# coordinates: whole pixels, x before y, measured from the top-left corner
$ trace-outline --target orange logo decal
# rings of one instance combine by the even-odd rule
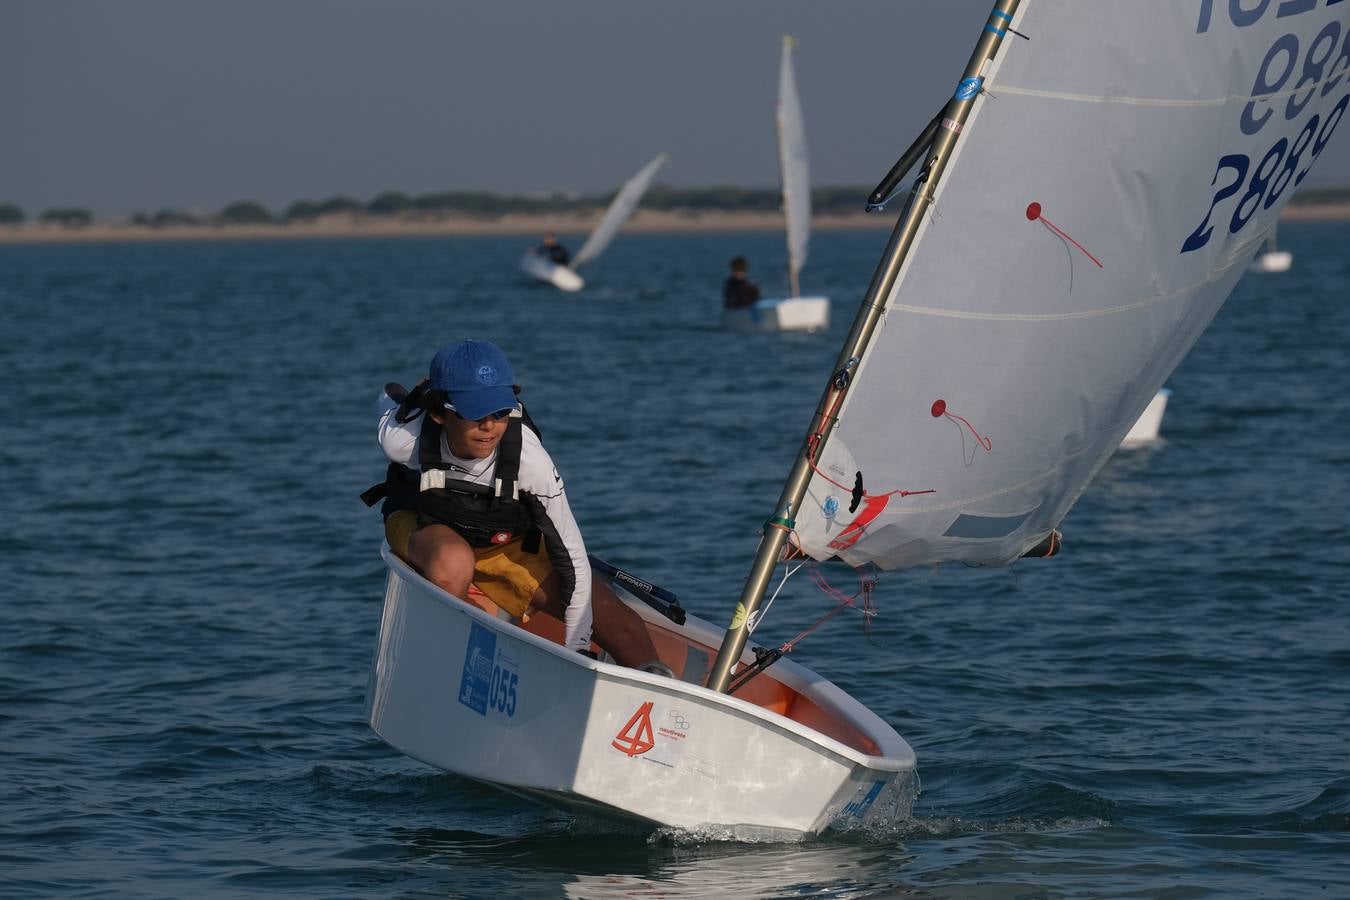
[[[612,742],[612,746],[632,757],[645,753],[655,746],[650,714],[653,706],[653,701],[647,701],[634,714]]]

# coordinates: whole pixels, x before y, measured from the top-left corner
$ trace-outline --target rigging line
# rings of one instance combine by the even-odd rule
[[[914,185],[915,181],[913,179],[898,186],[885,198],[879,202],[866,204],[865,209],[866,212],[877,212],[884,211],[887,204],[903,191],[910,188]]]
[[[816,464],[813,458],[819,444],[820,434],[812,436],[807,448],[806,457],[808,465],[812,471],[830,484],[844,491],[852,493],[855,488],[849,485],[842,484],[824,473]],[[896,489],[880,494],[873,494],[863,490],[862,498],[876,499],[898,495],[902,498],[913,495],[936,493],[936,489],[911,490],[901,489]]]
[[[858,592],[851,596],[847,596],[827,582],[817,566],[811,569],[812,579],[822,591],[836,601],[836,607],[796,636],[782,644],[779,649],[785,654],[789,653],[806,637],[844,609],[850,607],[857,608],[854,602],[860,594],[865,598],[862,611],[868,622],[876,613],[871,604],[871,592],[876,579],[869,581],[859,572],[861,584]]]
[[[796,574],[806,563],[802,562],[786,571],[778,587],[760,609],[756,610],[752,623],[748,626],[748,630],[751,634],[765,618],[774,601],[792,575]]]
[[[936,489],[913,490],[896,489],[880,494],[872,494],[863,490],[862,497],[870,499],[878,499],[895,495],[903,497],[922,494],[936,493]],[[808,464],[812,471],[829,483],[845,491],[852,492],[855,488],[843,484],[831,478],[818,468],[814,462],[808,457]]]

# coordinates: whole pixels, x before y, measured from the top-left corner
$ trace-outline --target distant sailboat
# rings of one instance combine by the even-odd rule
[[[1172,391],[1163,387],[1155,395],[1121,442],[1120,449],[1127,450],[1150,446],[1160,441],[1160,426]]]
[[[723,326],[735,330],[765,331],[798,330],[814,331],[826,329],[829,323],[829,299],[822,296],[800,296],[799,275],[806,260],[810,234],[811,196],[804,122],[792,62],[792,49],[796,41],[785,35],[782,49],[777,116],[777,129],[788,254],[789,297],[763,299],[748,307],[724,310]]]
[[[1276,273],[1288,271],[1292,264],[1292,254],[1287,251],[1278,250],[1276,246],[1276,226],[1272,226],[1268,236],[1262,245],[1262,250],[1256,255],[1248,270],[1255,273]]]
[[[667,160],[666,154],[660,154],[626,182],[611,201],[602,218],[569,265],[557,263],[533,251],[526,252],[520,263],[521,269],[536,279],[552,284],[562,290],[572,292],[580,290],[584,285],[584,280],[576,271],[581,265],[599,257],[609,245],[638,205],[649,186],[656,172]]]

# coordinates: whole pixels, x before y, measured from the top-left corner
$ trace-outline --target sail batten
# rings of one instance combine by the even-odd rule
[[[1046,322],[1085,319],[1127,313],[1158,304],[1187,299],[1196,290],[1218,279],[1235,267],[1245,265],[1250,249],[1261,243],[1264,238],[1259,237],[1241,245],[1238,252],[1208,277],[1164,294],[1156,294],[1128,303],[1112,307],[1071,312],[1035,314],[1025,313],[968,311],[900,304],[888,308],[888,312],[904,312],[920,315],[978,320],[1017,322]]]
[[[1016,96],[1090,104],[1117,104],[1149,107],[1199,109],[1226,106],[1234,102],[1247,102],[1257,100],[1269,101],[1282,100],[1294,95],[1306,92],[1308,84],[1300,88],[1266,94],[1233,94],[1215,98],[1199,99],[1171,98],[1156,98],[1114,95],[1092,95],[1010,87],[1000,87],[1000,93]]]
[[[1350,4],[1318,7],[1276,17],[1274,7],[1240,26],[1217,14],[1213,26],[1199,30],[1191,5],[1151,0],[1088,7],[1077,0],[1023,0],[1011,26],[1033,38],[1007,45],[977,78],[966,78],[961,87],[974,102],[952,153],[884,302],[884,317],[861,356],[823,452],[796,515],[794,539],[810,556],[893,568],[947,562],[1006,565],[1043,540],[1060,522],[1231,292],[1253,250],[1327,143],[1350,103],[1350,65],[1335,62],[1350,33]],[[838,488],[856,481],[866,486],[861,498]]]

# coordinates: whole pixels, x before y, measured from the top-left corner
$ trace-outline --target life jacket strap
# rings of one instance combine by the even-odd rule
[[[495,497],[500,498],[506,496],[506,492],[510,490],[510,499],[515,500],[519,500],[519,489],[517,483],[513,481],[504,481],[500,478],[494,479],[494,488],[493,492]]]
[[[389,494],[389,490],[387,482],[382,482],[369,488],[360,494],[360,498],[367,507],[372,507],[378,502],[386,498]]]
[[[518,480],[523,443],[522,432],[522,418],[514,415],[508,419],[506,431],[498,447],[498,454],[494,472],[494,495],[499,499],[508,498],[514,501],[519,500]]]

